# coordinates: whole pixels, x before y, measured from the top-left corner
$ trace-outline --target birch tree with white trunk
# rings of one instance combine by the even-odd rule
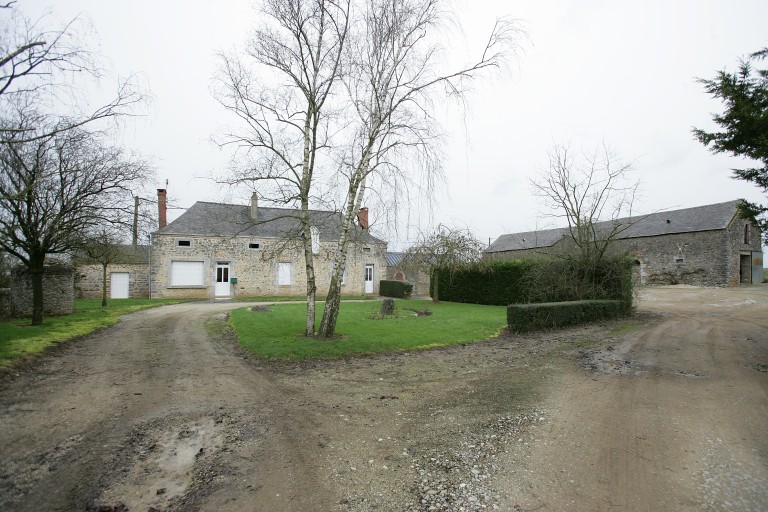
[[[334,109],[329,103],[339,83],[343,53],[349,25],[350,0],[266,0],[263,5],[263,13],[267,21],[256,29],[243,54],[232,55],[220,54],[220,70],[217,78],[216,97],[221,104],[241,121],[239,130],[224,135],[219,144],[237,147],[231,173],[224,181],[231,185],[249,184],[264,202],[274,205],[298,207],[301,230],[297,233],[305,261],[307,305],[305,335],[315,335],[315,316],[316,284],[309,209],[313,197],[321,153],[330,147],[329,132]]]
[[[521,32],[514,20],[504,18],[496,21],[479,56],[474,62],[446,72],[440,69],[442,47],[438,41],[450,19],[441,0],[366,0],[360,4],[360,14],[351,27],[345,58],[344,82],[353,119],[350,125],[350,143],[345,146],[339,160],[346,192],[341,214],[343,225],[334,260],[336,264],[332,277],[319,333],[322,338],[334,337],[340,306],[342,279],[356,216],[368,191],[389,188],[417,187],[427,194],[432,193],[435,182],[441,175],[439,133],[436,120],[431,112],[435,95],[441,92],[460,101],[474,81],[490,71],[503,67],[516,48]]]

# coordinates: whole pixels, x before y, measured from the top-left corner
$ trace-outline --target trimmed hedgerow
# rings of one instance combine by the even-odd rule
[[[381,280],[379,288],[380,296],[406,299],[410,297],[413,288],[413,284],[402,281],[386,280]]]
[[[617,300],[621,302],[624,313],[628,313],[632,306],[631,259],[624,257],[605,259],[596,265],[588,266],[573,258],[562,258],[494,261],[448,269],[438,269],[432,272],[431,292],[437,278],[440,300],[491,305],[500,305],[588,300]]]
[[[550,329],[581,324],[597,320],[615,318],[623,315],[625,311],[622,302],[618,300],[584,300],[564,302],[527,304],[514,304],[507,307],[507,320],[510,331],[519,333],[539,330]]]

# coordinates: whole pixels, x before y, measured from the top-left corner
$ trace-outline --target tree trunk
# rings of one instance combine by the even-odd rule
[[[107,264],[103,264],[102,287],[102,301],[101,306],[106,308],[107,304]]]
[[[320,337],[324,339],[333,337],[340,308],[341,283],[346,261],[349,238],[349,232],[353,225],[355,214],[359,211],[365,186],[365,173],[359,182],[351,181],[348,192],[348,199],[342,227],[342,232],[338,244],[334,260],[336,264],[327,296],[319,333]]]
[[[32,286],[33,301],[32,314],[32,326],[42,325],[43,321],[43,306],[44,302],[43,287],[43,274],[44,270],[42,261],[34,262],[30,260],[30,265],[28,268]]]
[[[316,292],[316,285],[313,262],[313,255],[310,241],[310,247],[304,246],[307,293],[307,309],[305,331],[305,336],[311,337],[315,335]]]
[[[439,303],[439,273],[436,267],[433,271],[433,277],[434,283],[433,287],[432,299],[433,303]]]

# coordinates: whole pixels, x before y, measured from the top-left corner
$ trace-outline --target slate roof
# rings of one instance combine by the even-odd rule
[[[139,244],[135,247],[131,244],[119,244],[117,252],[112,260],[111,264],[146,264],[149,260],[149,245],[143,245]],[[94,264],[99,262],[89,257],[83,251],[78,251],[74,256],[75,260],[81,264]]]
[[[622,239],[725,229],[736,215],[738,205],[742,200],[738,199],[726,202],[690,208],[654,213],[646,215],[617,219],[620,224],[632,224],[619,234],[618,238]],[[569,235],[566,227],[545,230],[503,235],[493,242],[485,252],[496,252],[549,247],[553,245],[563,237]],[[598,227],[611,225],[611,221],[597,223]]]
[[[240,236],[245,237],[283,239],[297,236],[300,231],[299,211],[294,209],[269,208],[261,207],[257,208],[257,222],[253,222],[250,217],[250,205],[236,205],[198,201],[183,214],[155,233],[161,235],[230,237]],[[338,241],[341,231],[341,216],[338,212],[310,210],[310,224],[318,228],[321,241]],[[350,239],[367,243],[386,243],[355,225]]]
[[[405,254],[404,252],[386,252],[386,258],[388,266],[396,266],[401,261]]]

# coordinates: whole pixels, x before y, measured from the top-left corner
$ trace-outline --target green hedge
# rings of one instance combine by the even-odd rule
[[[583,300],[578,301],[530,304],[514,304],[507,307],[507,320],[510,331],[518,333],[576,325],[602,319],[617,318],[625,313],[624,303],[618,300]]]
[[[492,305],[507,305],[517,303],[535,303],[589,300],[620,300],[626,313],[632,308],[632,266],[629,257],[607,258],[594,268],[586,268],[574,258],[563,258],[493,261],[453,268],[433,268],[430,286],[433,293],[435,280],[439,281],[439,300]]]
[[[410,298],[413,287],[413,284],[402,281],[381,280],[379,288],[379,296],[398,298],[403,298],[405,299]]]

